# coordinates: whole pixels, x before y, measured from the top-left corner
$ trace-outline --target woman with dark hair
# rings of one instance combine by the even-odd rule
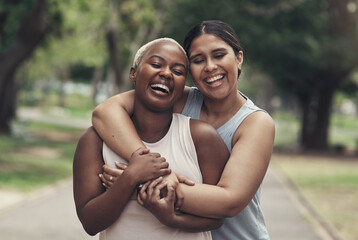
[[[191,76],[196,87],[191,88],[186,87],[182,96],[175,104],[174,111],[211,124],[221,136],[230,152],[230,157],[217,185],[195,184],[195,186],[179,185],[180,190],[184,195],[185,202],[181,207],[182,211],[205,217],[226,217],[224,224],[219,229],[212,231],[213,239],[238,239],[242,240],[265,239],[269,238],[260,204],[260,188],[268,167],[272,153],[275,131],[273,120],[266,112],[259,108],[247,97],[238,90],[238,79],[241,71],[243,60],[243,52],[235,32],[228,24],[215,20],[211,20],[195,25],[187,34],[184,41],[184,48],[189,60]],[[133,93],[129,92],[112,97],[94,110],[93,121],[94,126],[107,144],[120,155],[127,159],[136,148],[143,147],[136,132],[128,120],[133,108]],[[149,196],[142,190],[139,195],[140,202],[150,209],[159,218],[165,215],[165,208],[161,206],[158,197]],[[101,180],[110,185],[109,176],[119,174],[119,172],[110,171]],[[116,109],[121,113],[116,115],[111,114],[111,109]]]

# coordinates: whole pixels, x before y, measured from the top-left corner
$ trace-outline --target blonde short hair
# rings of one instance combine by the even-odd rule
[[[133,62],[132,67],[136,69],[140,63],[143,58],[143,57],[150,47],[157,43],[164,42],[168,42],[173,43],[179,47],[181,49],[185,56],[186,56],[186,54],[186,53],[182,46],[175,40],[174,39],[165,37],[166,38],[159,38],[151,41],[139,48],[135,55]],[[186,62],[189,67],[189,63],[187,57],[186,58]]]

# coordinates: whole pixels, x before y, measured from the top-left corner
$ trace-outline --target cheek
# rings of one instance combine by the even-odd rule
[[[190,70],[190,74],[192,77],[194,81],[194,78],[198,78],[198,77],[200,73],[200,67],[195,65],[191,65]]]

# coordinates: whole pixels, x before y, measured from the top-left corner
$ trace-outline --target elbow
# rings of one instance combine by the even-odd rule
[[[94,126],[96,122],[97,123],[101,118],[102,113],[102,109],[100,105],[99,105],[93,110],[92,115],[92,123]]]
[[[216,223],[211,230],[214,230],[219,228],[223,225],[224,221],[224,218],[220,218],[222,219],[218,219]]]
[[[83,215],[78,215],[78,217],[81,223],[83,228],[88,235],[93,236],[94,236],[101,231],[105,229],[104,227],[102,230],[97,221],[97,224],[96,221],[88,216],[87,217]]]
[[[85,228],[86,233],[90,235],[91,236],[95,236],[98,232],[90,230],[91,229],[87,229]]]
[[[95,227],[88,223],[82,222],[81,222],[84,229],[87,234],[91,236],[94,236],[101,231],[105,229],[99,229],[96,227]]]

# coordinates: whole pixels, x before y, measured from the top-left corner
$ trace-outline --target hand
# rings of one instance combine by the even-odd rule
[[[149,152],[149,150],[144,148],[140,148],[133,153],[130,159],[128,167],[127,166],[126,171],[130,171],[136,179],[138,183],[143,183],[149,181],[147,180],[155,179],[161,176],[167,175],[171,173],[171,170],[169,169],[169,165],[165,158],[158,153],[153,153]]]
[[[174,211],[175,193],[174,187],[170,185],[170,183],[165,180],[161,177],[152,181],[148,181],[148,182],[144,184],[137,197],[138,203],[150,211],[154,215],[164,224],[170,226],[173,221],[174,221],[175,215]],[[162,197],[162,191],[167,193],[165,197]]]
[[[195,185],[195,183],[184,176],[176,174],[176,173],[173,172],[169,175],[164,177],[164,178],[175,190],[176,197],[175,206],[175,210],[178,211],[179,211],[182,206],[184,202],[184,195],[182,191],[179,183],[183,183],[188,185],[191,186]]]
[[[117,179],[123,172],[127,167],[127,166],[128,165],[117,162],[115,162],[116,169],[114,168],[112,168],[106,165],[103,165],[103,173],[98,175],[100,178],[104,187],[107,189],[109,189]]]

